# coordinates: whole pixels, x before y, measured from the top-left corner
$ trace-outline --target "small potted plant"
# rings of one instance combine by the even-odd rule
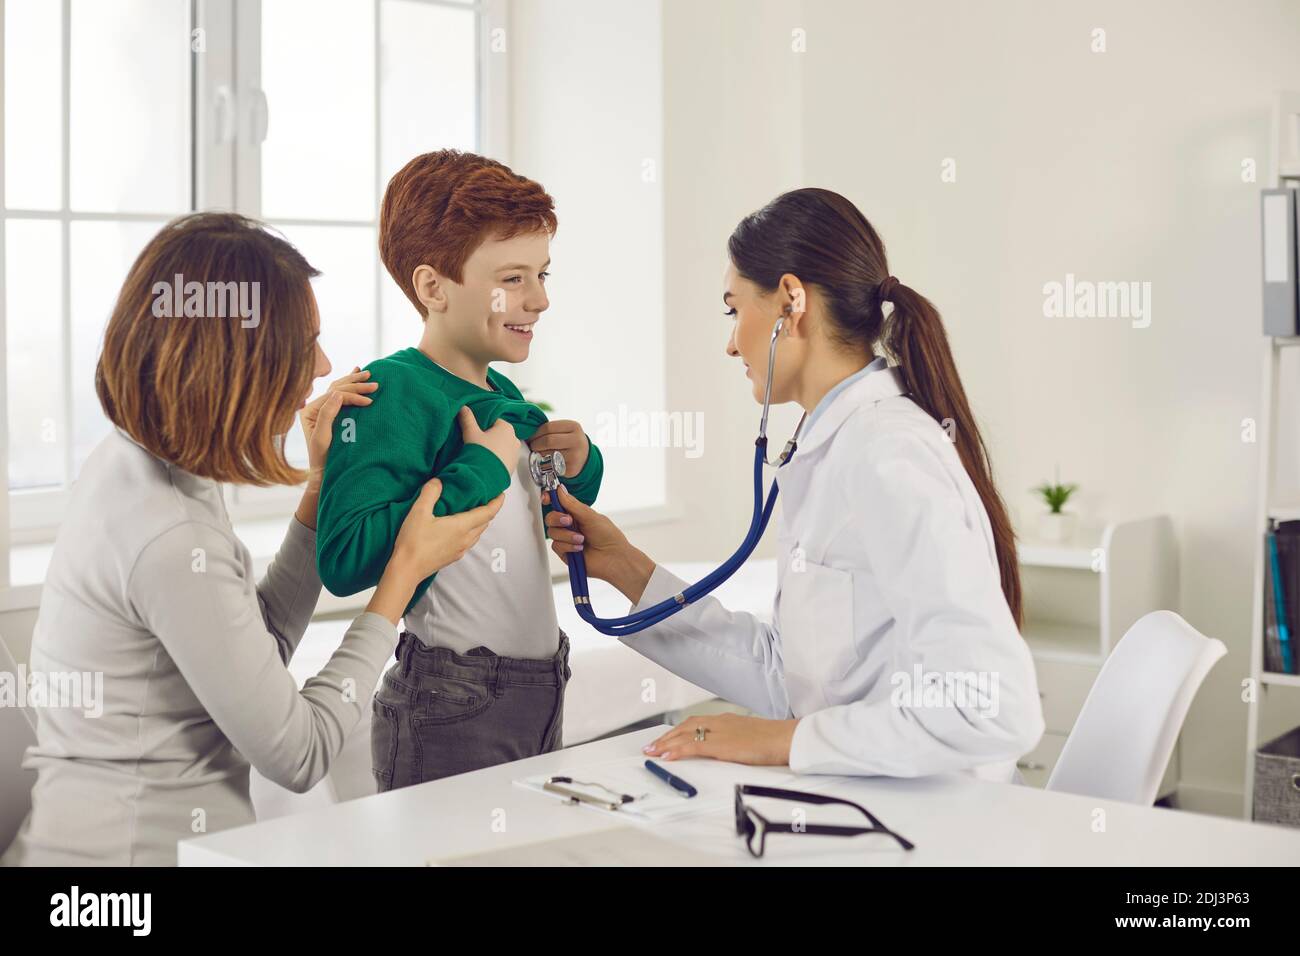
[[[1056,482],[1045,482],[1033,490],[1047,504],[1049,511],[1039,517],[1039,534],[1043,540],[1051,542],[1061,542],[1070,539],[1074,535],[1076,524],[1076,515],[1063,510],[1070,497],[1077,491],[1078,486],[1074,484],[1060,484],[1058,470]]]

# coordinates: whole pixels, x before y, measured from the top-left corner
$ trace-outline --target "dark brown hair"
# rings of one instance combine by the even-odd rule
[[[929,300],[902,283],[892,284],[893,313],[887,321],[883,311],[882,284],[889,276],[884,245],[864,215],[846,198],[827,189],[807,188],[785,193],[743,220],[736,228],[728,243],[730,258],[740,274],[769,293],[777,288],[782,275],[789,273],[818,290],[826,306],[833,336],[843,345],[862,347],[874,355],[878,345],[898,366],[910,398],[940,424],[951,420],[956,451],[988,514],[995,545],[1003,594],[1017,626],[1022,625],[1022,599],[1014,531],[992,476],[990,459],[959,377],[940,315]]]
[[[231,213],[196,213],[167,223],[140,253],[127,276],[109,320],[95,376],[96,391],[107,418],[154,455],[199,476],[221,481],[261,485],[298,483],[306,476],[285,460],[280,432],[289,426],[314,372],[315,302],[309,280],[318,273],[293,246],[255,221]],[[256,293],[256,315],[249,319],[227,305],[232,282]],[[196,300],[183,293],[196,281],[205,292]],[[178,282],[184,296],[172,296]]]
[[[536,182],[513,172],[500,162],[475,154],[446,149],[416,156],[392,177],[385,191],[380,213],[379,238],[381,261],[423,318],[426,312],[413,287],[413,273],[418,266],[426,263],[453,282],[460,283],[465,260],[488,238],[506,239],[536,230],[554,234],[557,224],[552,197]]]

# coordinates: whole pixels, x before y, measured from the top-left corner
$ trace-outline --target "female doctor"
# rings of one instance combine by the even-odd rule
[[[775,474],[782,493],[774,625],[705,597],[651,628],[621,639],[646,657],[762,717],[730,715],[691,716],[644,749],[667,761],[690,757],[789,766],[796,772],[912,776],[958,770],[1001,781],[1014,779],[1016,759],[1036,746],[1044,728],[1033,663],[1019,632],[1021,597],[1013,531],[991,475],[988,456],[956,369],[940,317],[930,301],[889,275],[883,243],[860,211],[844,197],[823,189],[802,189],[784,194],[743,220],[731,235],[723,300],[734,322],[726,353],[742,360],[756,399],[761,403],[774,324],[783,319],[775,355],[772,402],[796,402],[806,411],[796,455]],[[553,510],[546,521],[555,553],[584,552],[589,575],[611,582],[640,610],[680,592],[687,584],[637,550],[610,520],[560,488],[560,501],[573,518]]]

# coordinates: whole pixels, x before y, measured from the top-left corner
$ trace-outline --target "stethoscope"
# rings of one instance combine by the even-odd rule
[[[765,503],[762,486],[762,471],[764,463],[780,468],[788,462],[797,448],[797,440],[807,415],[801,418],[793,434],[776,460],[768,461],[766,457],[767,442],[766,429],[769,415],[776,346],[786,315],[781,315],[775,324],[770,344],[762,414],[754,458],[754,497],[753,512],[748,532],[739,548],[715,570],[679,593],[653,606],[621,618],[599,618],[591,605],[584,554],[578,550],[567,555],[572,596],[579,616],[599,632],[616,637],[636,633],[663,621],[697,599],[715,590],[741,567],[760,541],[770,519],[779,491],[777,481],[773,481]],[[556,490],[565,469],[563,454],[559,451],[548,453],[532,452],[529,463],[531,477],[541,489],[550,493],[551,503],[555,510],[565,514]]]

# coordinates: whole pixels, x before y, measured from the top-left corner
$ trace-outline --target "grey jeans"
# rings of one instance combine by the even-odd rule
[[[380,792],[416,784],[561,749],[564,691],[571,673],[568,666],[569,640],[560,630],[558,650],[553,658],[536,660],[502,657],[481,646],[461,655],[442,647],[428,647],[408,631],[400,635],[396,662],[386,673],[372,703],[372,769]]]

